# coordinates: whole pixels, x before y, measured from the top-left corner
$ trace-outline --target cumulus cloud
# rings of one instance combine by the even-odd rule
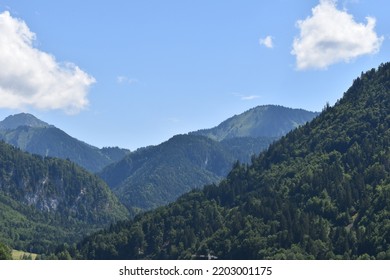
[[[55,57],[34,47],[36,36],[29,28],[23,20],[12,17],[7,10],[0,15],[0,107],[16,109],[24,109],[27,107],[31,107],[39,109],[57,109],[64,110],[68,113],[76,113],[85,108],[88,104],[87,96],[89,87],[95,82],[94,78],[83,71],[73,63],[60,63],[56,61]]]
[[[259,44],[264,46],[268,48],[273,48],[273,38],[270,36],[268,36],[264,38],[260,38],[259,40]]]
[[[348,62],[352,59],[364,55],[378,52],[384,39],[383,36],[379,38],[374,30],[376,22],[375,18],[370,17],[366,17],[367,23],[365,24],[356,22],[351,14],[348,14],[346,11],[338,10],[336,6],[337,0],[321,0],[319,4],[312,9],[312,15],[304,20],[299,20],[296,25],[300,30],[300,36],[294,39],[292,54],[296,56],[296,65],[299,70],[314,68],[325,68],[332,64],[343,61]]]

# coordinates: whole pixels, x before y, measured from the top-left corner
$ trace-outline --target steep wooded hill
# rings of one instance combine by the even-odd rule
[[[192,189],[197,188],[209,183],[220,181],[228,172],[231,168],[234,161],[232,154],[227,151],[224,146],[217,142],[202,136],[176,135],[169,140],[159,145],[140,149],[132,153],[119,162],[109,166],[99,173],[100,177],[105,180],[124,205],[130,209],[136,211],[148,209],[163,205],[175,200],[180,195]]]
[[[1,141],[0,144],[0,241],[15,249],[23,249],[32,252],[43,252],[59,243],[74,241],[91,232],[109,225],[116,221],[128,218],[128,212],[103,181],[94,175],[89,173],[72,162],[54,158],[45,158],[35,155],[31,155]]]
[[[134,220],[117,224],[109,229],[90,236],[76,246],[65,248],[59,255],[65,251],[75,258],[100,259],[164,259],[191,258],[209,253],[221,259],[390,259],[390,63],[386,63],[361,75],[334,107],[327,106],[321,114],[311,122],[287,134],[247,165],[236,164],[226,179],[218,185],[211,185],[183,196],[170,205],[137,216]]]

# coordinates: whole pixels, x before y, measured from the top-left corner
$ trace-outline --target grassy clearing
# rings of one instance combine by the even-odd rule
[[[27,252],[16,250],[12,250],[12,258],[15,260],[31,260],[29,259],[35,260],[37,256],[37,254]]]

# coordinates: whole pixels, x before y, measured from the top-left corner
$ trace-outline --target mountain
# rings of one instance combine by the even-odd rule
[[[193,135],[201,135],[220,142],[233,156],[236,159],[243,163],[249,163],[252,156],[258,154],[269,146],[273,142],[294,129],[310,121],[318,115],[318,112],[312,112],[301,109],[294,109],[276,105],[261,105],[234,116],[224,121],[214,128],[195,131],[188,134]]]
[[[7,117],[0,124],[0,138],[6,142],[20,148],[25,151],[43,156],[47,156],[56,157],[64,159],[69,159],[83,167],[89,171],[94,172],[98,172],[108,165],[123,158],[129,151],[125,149],[116,148],[106,148],[100,149],[87,144],[70,136],[63,131],[38,119],[30,114],[21,113]]]
[[[245,163],[249,162],[251,157],[268,147],[285,130],[290,130],[297,126],[305,123],[310,118],[317,114],[301,110],[295,110],[279,106],[260,106],[240,115],[229,119],[217,127],[220,132],[226,127],[225,123],[234,124],[238,127],[252,127],[244,133],[229,134],[230,136],[218,141],[204,130],[184,135],[178,135],[159,145],[138,150],[128,155],[124,159],[105,168],[99,175],[112,189],[122,202],[131,211],[147,210],[171,202],[184,193],[204,185],[218,182],[227,175],[233,164],[237,160]],[[272,132],[270,128],[267,133],[257,133],[259,127],[265,127],[265,122],[271,122],[269,118],[278,113],[278,119],[272,122]],[[279,123],[283,129],[278,128]]]
[[[177,135],[167,141],[159,145],[140,149],[128,155],[122,160],[107,167],[98,174],[111,187],[113,191],[128,208],[136,211],[154,208],[175,200],[180,195],[192,189],[197,188],[209,183],[220,181],[227,173],[230,170],[234,160],[233,156],[219,143],[203,136]]]
[[[3,142],[0,142],[0,242],[8,245],[16,249],[21,249],[41,253],[61,242],[72,242],[89,233],[107,226],[116,221],[123,220],[128,217],[128,211],[118,200],[102,180],[70,161],[47,157],[43,158],[37,155],[31,155]]]
[[[174,203],[139,215],[133,220],[116,224],[108,230],[96,233],[71,248],[59,248],[59,253],[67,252],[75,259],[165,259],[192,258],[209,253],[219,259],[390,259],[390,70],[390,63],[386,63],[361,75],[333,107],[326,106],[321,114],[311,122],[294,130],[275,142],[248,165],[235,164],[226,179],[219,184],[206,186],[201,190],[195,190],[181,197]]]
[[[251,109],[241,114],[232,117],[226,120],[214,128],[200,130],[191,133],[206,136],[212,139],[219,141],[226,139],[241,137],[250,137],[254,138],[261,137],[268,137],[277,138],[284,135],[293,129],[313,119],[319,113],[307,111],[302,109],[293,109],[275,105],[263,105]]]
[[[0,123],[0,130],[12,130],[17,128],[21,126],[35,127],[38,128],[46,128],[52,126],[47,123],[40,120],[34,116],[30,114],[24,113],[19,113],[21,114],[12,115],[7,117],[2,121]]]

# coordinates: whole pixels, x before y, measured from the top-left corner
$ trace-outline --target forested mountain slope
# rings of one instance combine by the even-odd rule
[[[163,205],[173,201],[179,196],[184,193],[207,184],[220,181],[228,172],[231,168],[234,161],[232,154],[225,149],[224,146],[217,142],[202,136],[176,135],[167,141],[159,145],[140,149],[132,153],[119,162],[109,166],[98,175],[105,180],[124,205],[135,211],[148,209]]]
[[[22,249],[40,253],[64,241],[71,242],[79,239],[88,233],[107,226],[116,221],[128,218],[128,212],[102,180],[70,161],[52,158],[45,158],[35,155],[31,155],[3,142],[0,142],[0,241],[16,249]]]
[[[28,152],[44,156],[56,157],[64,159],[69,159],[93,173],[101,170],[106,166],[123,158],[129,151],[125,149],[116,148],[106,148],[100,149],[73,138],[63,131],[38,119],[30,114],[23,113],[10,116],[0,122],[0,139],[21,149]]]
[[[109,229],[92,235],[77,245],[64,249],[61,253],[69,253],[75,258],[98,259],[166,259],[188,258],[209,252],[220,259],[354,259],[362,258],[390,259],[390,64],[386,63],[361,75],[333,108],[327,106],[319,116],[311,122],[289,133],[273,144],[249,165],[236,165],[225,180],[218,185],[207,186],[202,190],[192,191],[171,204],[137,216],[134,220],[117,224]]]

